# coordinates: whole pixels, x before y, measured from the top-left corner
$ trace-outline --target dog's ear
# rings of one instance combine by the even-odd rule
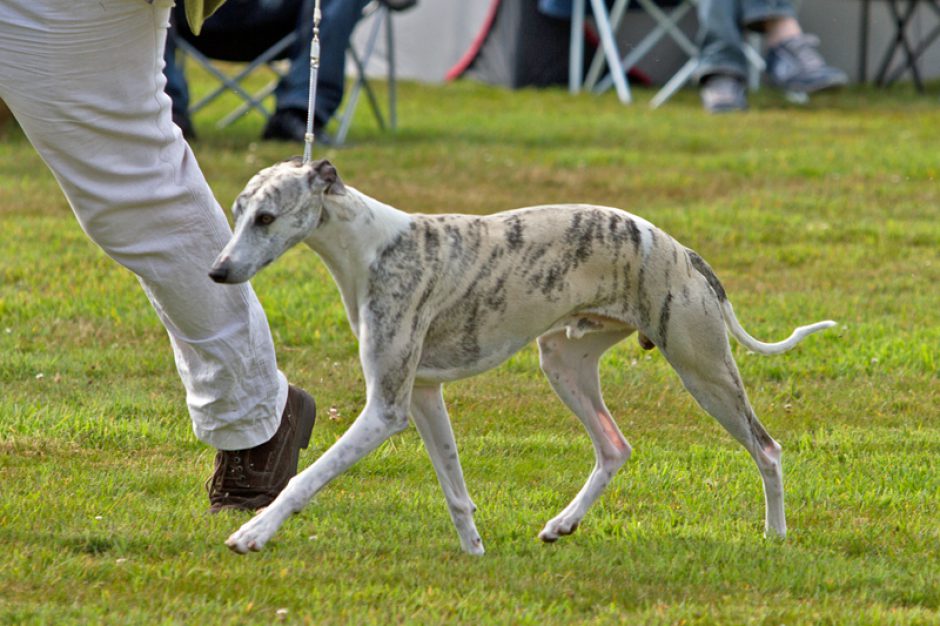
[[[323,185],[325,194],[340,195],[344,195],[346,191],[345,185],[339,176],[335,167],[327,160],[321,160],[314,165],[315,179],[312,183],[316,184],[319,180],[319,184]]]

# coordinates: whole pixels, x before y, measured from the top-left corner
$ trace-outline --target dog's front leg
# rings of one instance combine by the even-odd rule
[[[463,476],[451,425],[444,402],[440,385],[425,386],[416,386],[412,393],[412,416],[430,457],[446,499],[451,516],[459,536],[463,550],[468,553],[481,556],[484,552],[483,544],[474,522],[473,515],[476,509],[468,494]]]
[[[400,408],[388,407],[382,400],[368,401],[364,410],[340,439],[335,442],[315,463],[293,478],[273,502],[229,537],[225,544],[234,551],[241,554],[251,551],[260,551],[281,525],[290,515],[301,510],[325,485],[394,434],[406,428],[408,424],[407,412]]]
[[[258,552],[290,515],[301,510],[325,485],[394,434],[407,428],[411,389],[421,348],[420,342],[407,335],[372,332],[365,320],[360,327],[360,358],[366,383],[366,406],[348,430],[312,465],[289,481],[287,486],[271,504],[229,537],[225,544],[234,551],[243,554],[251,550]],[[367,314],[360,318],[376,324]],[[416,323],[414,328],[425,328]]]

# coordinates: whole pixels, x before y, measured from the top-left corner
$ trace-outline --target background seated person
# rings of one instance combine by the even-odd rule
[[[310,72],[310,56],[314,2],[310,0],[228,0],[219,10],[206,20],[196,41],[196,47],[210,58],[245,62],[257,57],[294,28],[299,36],[287,54],[290,64],[289,71],[279,82],[275,91],[276,109],[263,130],[262,139],[303,142],[306,129]],[[350,37],[368,0],[321,0],[320,53],[314,124],[318,142],[329,143],[330,139],[323,131],[342,101],[345,83],[345,56]],[[188,139],[196,137],[189,113],[189,92],[183,69],[177,62],[176,37],[182,37],[192,42],[193,36],[187,25],[181,1],[174,9],[174,19],[168,35],[165,56],[166,91],[173,101],[173,118]]]
[[[750,30],[763,34],[766,46],[766,72],[772,84],[784,90],[806,94],[846,84],[848,79],[843,71],[828,65],[818,51],[819,40],[816,36],[803,33],[791,0],[700,0],[698,7],[700,29],[698,37],[700,50],[699,65],[697,72],[703,104],[709,112],[723,112],[747,109],[746,81],[747,62],[744,52],[743,31]]]

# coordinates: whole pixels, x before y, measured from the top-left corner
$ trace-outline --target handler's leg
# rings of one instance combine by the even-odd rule
[[[278,430],[288,397],[288,382],[277,369],[273,345],[264,313],[250,286],[219,286],[206,276],[213,259],[230,237],[230,229],[190,150],[171,118],[171,101],[164,93],[163,58],[170,0],[78,0],[64,4],[50,0],[5,0],[0,6],[0,93],[63,189],[84,230],[106,253],[136,274],[170,336],[197,438],[221,450],[246,450],[270,440]],[[312,400],[297,405],[312,411]],[[286,437],[295,441],[294,428]]]

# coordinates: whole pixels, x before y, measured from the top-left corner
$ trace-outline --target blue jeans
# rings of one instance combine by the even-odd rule
[[[759,31],[762,23],[768,19],[788,17],[795,17],[795,11],[791,0],[699,0],[698,13],[700,27],[698,35],[699,55],[699,65],[695,75],[700,79],[711,74],[721,74],[734,76],[745,79],[747,75],[747,62],[743,49],[743,31],[747,29]]]
[[[539,11],[548,16],[563,19],[570,19],[573,5],[572,0],[539,0],[538,5]],[[589,3],[586,5],[589,7]]]
[[[264,29],[265,25],[285,23],[295,24],[299,42],[289,51],[290,67],[275,89],[277,110],[296,109],[306,111],[308,106],[313,2],[308,0],[229,0],[220,10],[205,22],[200,38],[223,38],[227,50],[221,50],[221,58],[236,58],[240,49],[245,47],[245,38]],[[322,17],[320,25],[320,64],[318,72],[316,109],[315,116],[318,125],[325,125],[332,117],[341,103],[345,85],[345,55],[350,37],[368,0],[322,0]],[[175,29],[171,29],[167,42],[165,54],[167,84],[166,89],[172,100],[174,112],[184,113],[189,107],[188,87],[183,71],[176,61]]]

